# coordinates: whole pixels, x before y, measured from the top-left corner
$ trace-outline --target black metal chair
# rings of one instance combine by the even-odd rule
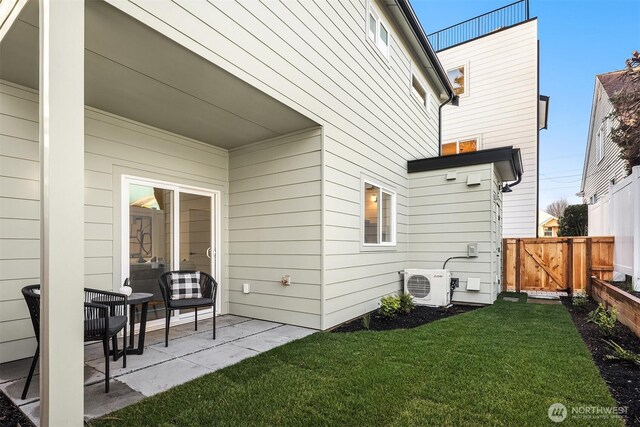
[[[127,323],[126,310],[126,295],[91,289],[85,289],[84,318],[84,342],[102,341],[105,355],[105,392],[109,393],[109,354],[109,339],[113,340],[113,350],[114,360],[117,359],[118,351],[116,338],[120,330],[124,330],[123,348],[126,348],[127,332],[125,327]],[[22,290],[31,318],[35,336],[38,344],[22,394],[22,400],[26,398],[39,356],[40,294],[40,284],[26,286]],[[126,367],[126,352],[123,352],[123,367]],[[104,304],[93,303],[92,300],[104,301]]]
[[[35,368],[39,358],[39,335],[40,301],[40,293],[39,295],[40,284],[24,286],[22,292],[26,302],[30,315],[37,343],[37,347],[33,358],[28,376],[21,396],[22,400],[26,399],[31,380],[35,370]]]
[[[209,274],[199,271],[200,279],[199,284],[200,286],[201,298],[172,299],[171,274],[176,273],[182,274],[187,273],[195,273],[195,271],[189,270],[182,270],[178,271],[170,271],[163,274],[158,279],[161,292],[165,306],[165,347],[168,347],[168,341],[171,316],[174,310],[187,309],[195,309],[195,329],[197,332],[197,309],[203,307],[214,307],[213,324],[213,339],[216,340],[216,328],[215,307],[218,284]]]
[[[118,359],[119,355],[117,340],[117,335],[122,329],[123,333],[123,349],[122,353],[123,361],[123,367],[126,367],[127,325],[127,296],[123,294],[87,288],[84,289],[85,298],[84,335],[84,342],[102,341],[105,359],[105,393],[109,393],[110,367],[109,355],[111,354],[109,347],[109,340],[111,340],[113,345],[113,350],[112,352],[114,361]]]

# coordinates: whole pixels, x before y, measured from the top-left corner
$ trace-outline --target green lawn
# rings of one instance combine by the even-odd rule
[[[562,305],[539,305],[498,301],[495,305],[439,321],[411,330],[341,334],[318,333],[180,386],[109,415],[108,419],[94,421],[91,425],[174,425],[178,426],[203,425],[390,425],[395,426],[416,425],[459,426],[496,425],[552,425],[546,414],[550,403],[559,402],[570,408],[576,406],[616,406],[590,357],[568,314]],[[584,421],[570,417],[560,425],[623,425],[618,419]]]

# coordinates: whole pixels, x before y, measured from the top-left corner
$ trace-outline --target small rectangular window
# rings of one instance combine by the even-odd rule
[[[415,75],[412,75],[412,92],[413,94],[418,100],[422,105],[427,106],[427,95],[426,91]]]
[[[447,75],[453,87],[454,93],[457,95],[464,95],[466,92],[466,81],[465,72],[466,66],[461,66],[447,71]]]
[[[388,57],[389,43],[389,35],[387,30],[384,25],[380,22],[379,25],[379,46],[380,50],[384,53],[385,57]]]
[[[478,150],[478,138],[468,138],[466,139],[458,140],[445,143],[442,146],[442,155],[444,156],[464,153],[476,151]]]
[[[547,237],[553,237],[553,229],[550,227],[545,227],[544,230],[544,236]]]
[[[369,24],[368,33],[370,40],[374,42],[374,44],[376,40],[377,18],[372,11],[370,11],[369,16]]]
[[[383,24],[378,13],[374,9],[370,3],[369,7],[368,22],[368,30],[367,32],[369,40],[381,51],[385,58],[389,58],[389,32],[385,24]]]
[[[363,194],[364,198],[363,203],[364,208],[363,217],[363,243],[366,245],[395,245],[395,194],[392,192],[371,183],[365,181]]]
[[[596,161],[599,162],[604,158],[604,154],[605,148],[604,150],[605,131],[605,127],[606,121],[603,121],[598,130],[596,136]]]

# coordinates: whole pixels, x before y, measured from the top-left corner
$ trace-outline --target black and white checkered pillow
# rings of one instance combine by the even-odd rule
[[[200,298],[202,297],[200,289],[200,272],[195,272],[193,273],[172,273],[170,277],[171,293],[171,299],[173,300],[193,298]]]

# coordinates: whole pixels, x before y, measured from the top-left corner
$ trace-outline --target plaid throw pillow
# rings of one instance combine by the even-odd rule
[[[200,272],[195,272],[193,273],[173,273],[170,275],[171,297],[172,300],[195,298],[200,298],[202,297],[199,284],[200,278]]]

